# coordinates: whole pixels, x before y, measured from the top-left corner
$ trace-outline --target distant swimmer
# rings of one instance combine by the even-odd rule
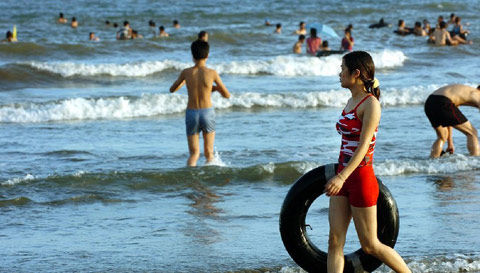
[[[439,17],[438,15],[436,27],[434,28],[438,28],[440,27],[440,23],[443,22],[444,22],[444,17],[440,15]],[[448,25],[446,22],[445,23]]]
[[[419,36],[427,36],[427,35],[426,31],[422,28],[422,26],[421,22],[417,21],[415,24],[413,31],[414,35]]]
[[[198,34],[198,39],[200,40],[204,40],[202,41],[208,42],[208,38],[209,38],[208,32],[204,31],[200,31]]]
[[[143,35],[139,34],[137,30],[132,30],[131,40],[132,39],[142,39],[144,38]]]
[[[440,24],[439,28],[436,28],[432,35],[431,39],[434,43],[435,45],[440,46],[446,46],[444,45],[454,46],[460,44],[468,44],[472,43],[471,41],[467,41],[458,36],[451,37],[450,33],[446,29],[446,22],[442,21]]]
[[[277,23],[276,26],[274,33],[279,34],[281,34],[282,30],[282,25],[279,23]]]
[[[330,46],[329,48],[329,43],[326,39],[325,41],[323,41],[321,46],[320,47],[320,51],[331,51]]]
[[[304,44],[305,40],[305,35],[299,35],[298,40],[294,45],[293,48],[293,52],[296,54],[301,54],[302,52],[302,45]]]
[[[159,37],[169,37],[169,34],[165,31],[165,27],[163,25],[159,27]]]
[[[398,22],[397,26],[398,26],[396,31],[394,31],[396,34],[404,36],[405,35],[411,34],[413,31],[414,30],[405,26],[405,21],[401,19]]]
[[[450,31],[452,37],[454,36],[458,36],[463,39],[466,40],[467,37],[466,37],[469,32],[468,30],[463,29],[463,25],[461,23],[461,18],[457,16],[456,15],[455,20],[451,33]]]
[[[13,37],[13,33],[11,31],[7,31],[6,33],[6,37],[3,41],[2,39],[2,42],[15,42],[14,38]]]
[[[99,37],[96,36],[94,32],[90,32],[89,35],[89,40],[92,41],[98,41],[100,40]]]
[[[124,21],[123,26],[123,28],[122,28],[117,32],[116,37],[117,40],[124,40],[131,39],[132,35],[132,30],[128,21]]]
[[[71,23],[71,27],[73,28],[77,28],[78,26],[78,22],[76,18],[77,17],[72,17]]]
[[[58,17],[57,22],[63,24],[67,23],[67,19],[63,17],[65,16],[64,15],[63,13],[59,13],[59,19]]]
[[[426,19],[424,19],[423,22],[423,27],[424,31],[428,34],[426,35],[430,35],[433,33],[434,29],[431,28],[430,22]]]
[[[154,21],[152,20],[150,20],[149,23],[149,27],[151,34],[152,32],[153,37],[154,37],[158,36],[156,34],[156,25]]]
[[[457,16],[453,13],[450,14],[450,19],[448,23],[449,24],[455,24]]]
[[[452,135],[452,127],[466,135],[467,139],[467,148],[470,154],[474,156],[480,156],[480,151],[477,131],[473,126],[459,110],[457,106],[470,106],[480,108],[480,85],[476,88],[465,85],[455,84],[457,85],[448,85],[434,91],[427,99],[425,103],[425,112],[430,122],[436,133],[437,137],[436,141],[432,144],[430,158],[438,158],[442,153],[444,143],[447,142],[447,152],[452,154],[455,150]]]
[[[306,35],[307,33],[305,21],[304,23],[303,21],[299,23],[299,29],[297,29],[294,33],[294,34],[301,35]]]
[[[173,27],[177,29],[181,28],[180,27],[179,21],[177,20],[173,20]]]
[[[347,27],[344,31],[344,36],[341,42],[341,46],[340,50],[345,51],[352,51],[353,49],[354,43],[354,39],[351,34],[351,29],[353,28]]]
[[[264,20],[264,25],[267,26],[271,26],[271,24],[268,18]]]
[[[378,23],[376,23],[369,25],[369,28],[378,28],[389,27],[390,25],[388,23],[384,22],[384,18],[381,18]]]
[[[105,26],[108,27],[110,27],[111,24],[109,20],[106,20],[105,22]]]
[[[307,46],[307,53],[311,55],[316,56],[316,54],[322,42],[321,38],[319,37],[317,37],[317,29],[315,28],[311,28],[310,31],[310,37],[306,40]]]
[[[213,161],[214,157],[215,121],[215,112],[212,106],[211,97],[212,92],[217,91],[225,98],[229,98],[230,94],[216,71],[207,67],[206,63],[209,53],[209,43],[201,40],[196,40],[191,45],[191,51],[195,65],[182,71],[177,79],[170,88],[171,93],[176,92],[186,83],[188,95],[188,101],[185,120],[187,137],[189,150],[190,155],[187,162],[187,166],[196,166],[198,160],[200,155],[199,142],[199,132],[203,131],[204,147],[204,153],[207,163]]]

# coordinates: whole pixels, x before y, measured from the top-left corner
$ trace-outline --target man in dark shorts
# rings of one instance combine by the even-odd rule
[[[444,143],[448,142],[447,151],[452,154],[454,149],[452,134],[452,126],[467,136],[467,147],[470,155],[479,156],[480,152],[477,130],[473,126],[460,111],[457,107],[463,105],[476,107],[480,109],[480,85],[476,88],[465,85],[455,84],[457,85],[447,85],[433,92],[427,99],[425,103],[425,112],[429,120],[437,135],[437,139],[432,145],[430,157],[435,158],[441,156]]]

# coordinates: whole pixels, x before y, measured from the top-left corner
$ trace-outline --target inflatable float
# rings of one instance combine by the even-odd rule
[[[327,272],[327,253],[321,250],[310,241],[305,227],[310,226],[305,221],[308,211],[312,203],[323,193],[326,182],[335,175],[337,164],[328,164],[309,171],[297,180],[289,191],[285,199],[281,211],[279,220],[281,237],[285,247],[289,254],[298,265],[308,272]],[[397,205],[390,192],[386,186],[377,178],[379,185],[379,195],[377,203],[377,232],[379,240],[383,243],[393,248],[396,242],[399,230],[399,215]],[[372,272],[383,263],[372,256],[365,254],[361,248],[354,252],[345,255],[345,265],[344,272],[350,273],[363,272]]]

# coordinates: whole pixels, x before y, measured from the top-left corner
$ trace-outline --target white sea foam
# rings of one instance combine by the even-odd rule
[[[17,184],[27,181],[30,181],[35,179],[35,177],[34,176],[30,174],[27,174],[23,177],[22,177],[10,179],[6,181],[1,183],[1,185],[7,186],[11,186]]]
[[[205,163],[205,166],[217,166],[226,167],[227,165],[221,158],[219,152],[218,152],[215,147],[214,152],[214,158],[211,162]]]
[[[5,105],[0,106],[0,122],[10,122],[17,123],[80,120],[105,119],[119,119],[149,117],[184,112],[187,102],[187,96],[183,94],[143,94],[139,96],[127,97],[83,98],[76,98],[40,103],[28,103]],[[228,100],[223,99],[217,92],[212,95],[213,106],[217,109],[242,108],[247,109],[255,107],[274,108],[302,108],[325,107],[343,107],[349,98],[348,92],[336,90],[322,91],[300,93],[296,92],[270,94],[250,92],[235,94]],[[437,86],[425,86],[423,87],[412,87],[401,89],[388,89],[383,91],[381,101],[383,105],[393,106],[423,103],[428,95]]]
[[[412,272],[417,273],[433,273],[440,272],[444,273],[467,272],[476,272],[480,271],[480,264],[479,257],[463,255],[464,254],[460,254],[447,257],[419,257],[407,262],[408,266]],[[283,266],[278,273],[303,273],[306,272],[299,267]],[[375,272],[389,273],[393,272],[391,269],[384,265],[375,270]]]
[[[225,62],[212,62],[208,65],[222,74],[242,74],[253,75],[261,73],[282,76],[336,76],[340,72],[340,68],[342,55],[333,55],[322,58],[286,55],[262,60],[248,60]],[[171,60],[164,60],[160,61],[149,61],[123,64],[109,63],[91,64],[71,62],[28,62],[26,64],[36,69],[61,75],[62,77],[85,76],[101,76],[105,75],[117,77],[144,77],[170,69],[180,70],[193,65],[189,62],[182,62]],[[407,58],[403,52],[396,50],[384,50],[379,52],[373,52],[372,55],[377,69],[397,67],[402,65]]]
[[[468,156],[460,154],[453,155],[448,155],[438,159],[419,159],[415,160],[411,159],[397,160],[386,160],[382,162],[377,161],[374,165],[375,173],[380,176],[393,176],[405,174],[416,173],[441,174],[454,173],[461,171],[466,171],[480,169],[480,158]]]

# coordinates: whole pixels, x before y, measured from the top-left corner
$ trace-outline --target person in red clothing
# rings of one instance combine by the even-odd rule
[[[341,42],[341,50],[349,51],[353,51],[354,39],[351,35],[351,28],[346,28],[344,32],[344,37]]]
[[[340,77],[341,86],[351,91],[351,97],[348,101],[336,125],[338,131],[342,136],[342,142],[339,159],[339,166],[336,175],[328,181],[325,187],[326,195],[330,196],[329,217],[330,230],[328,248],[327,269],[329,273],[339,273],[344,271],[344,256],[343,249],[350,220],[353,219],[362,249],[366,253],[375,257],[397,272],[411,272],[401,257],[396,251],[380,242],[377,236],[377,210],[376,206],[379,193],[379,187],[372,167],[377,128],[380,120],[381,110],[379,101],[380,93],[378,81],[374,77],[375,69],[372,57],[365,51],[355,51],[345,55],[342,61]]]
[[[310,31],[310,37],[306,40],[307,44],[307,53],[309,53],[311,55],[316,56],[316,54],[319,49],[319,48],[322,43],[322,41],[320,37],[317,37],[317,29],[315,28],[311,28]]]

